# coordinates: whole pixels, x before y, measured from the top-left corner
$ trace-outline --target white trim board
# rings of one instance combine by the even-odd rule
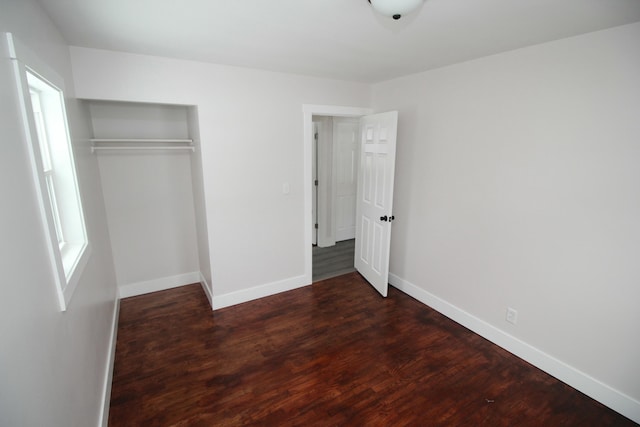
[[[213,296],[213,309],[215,310],[261,298],[296,289],[301,287],[308,286],[306,275],[302,275],[257,286],[225,294]]]
[[[98,425],[102,427],[108,427],[108,418],[110,407],[110,401],[114,367],[117,336],[117,329],[120,307],[120,299],[116,297],[113,312],[109,347],[105,371],[104,382],[102,392],[102,401]]]
[[[200,277],[200,283],[207,298],[209,302],[209,304],[212,308],[213,310],[213,301],[212,294],[210,286],[208,282],[202,273],[202,272],[199,273]]]
[[[640,402],[565,363],[522,341],[433,294],[391,273],[389,273],[389,284],[481,336],[583,393],[636,422],[640,424]]]
[[[198,271],[177,275],[122,285],[119,285],[119,297],[124,298],[170,289],[186,285],[200,282],[201,278],[201,273]]]

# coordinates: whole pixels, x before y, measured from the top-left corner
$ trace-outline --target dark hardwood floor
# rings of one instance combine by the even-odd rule
[[[356,272],[299,289],[213,312],[198,284],[123,300],[121,304],[109,426],[440,426],[624,426],[636,424],[489,342],[391,287],[387,300],[380,297]]]

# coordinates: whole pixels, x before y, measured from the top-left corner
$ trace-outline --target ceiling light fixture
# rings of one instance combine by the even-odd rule
[[[374,10],[375,10],[383,15],[391,17],[395,20],[399,20],[402,16],[411,12],[418,8],[423,2],[423,0],[368,0]]]

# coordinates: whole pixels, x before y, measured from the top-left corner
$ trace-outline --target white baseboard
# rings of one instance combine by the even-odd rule
[[[225,294],[213,296],[213,308],[214,310],[242,303],[283,292],[310,285],[305,275],[301,275],[287,279],[270,283],[242,290]]]
[[[190,284],[200,282],[201,278],[201,272],[197,271],[173,276],[164,277],[156,279],[128,284],[122,285],[119,286],[119,294],[120,298],[125,298],[153,292],[165,290]]]
[[[336,243],[342,241],[346,240],[355,239],[355,226],[351,228],[346,230],[342,230],[336,231],[336,240],[335,238]]]
[[[109,348],[105,370],[104,381],[102,392],[102,407],[100,412],[100,416],[98,424],[99,427],[108,427],[108,418],[110,406],[110,400],[114,366],[117,335],[117,329],[120,306],[120,300],[116,297],[113,312]]]
[[[389,283],[396,288],[499,346],[603,404],[625,416],[637,423],[640,423],[640,402],[565,363],[518,339],[427,291],[395,275],[389,273]]]
[[[210,285],[202,273],[200,271],[200,282],[203,289],[211,307],[212,307],[213,310],[213,302],[212,293]]]

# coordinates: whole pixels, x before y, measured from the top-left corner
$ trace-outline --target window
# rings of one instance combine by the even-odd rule
[[[28,118],[34,161],[34,166],[38,169],[36,175],[40,184],[43,209],[53,253],[53,263],[57,270],[57,280],[59,287],[60,307],[65,310],[77,283],[77,270],[86,252],[88,244],[81,202],[79,194],[72,149],[69,134],[62,91],[33,71],[25,67],[26,79],[29,91],[32,123]],[[30,103],[25,103],[27,110]]]
[[[47,191],[52,210],[54,226],[56,233],[59,249],[62,250],[64,246],[64,238],[63,236],[59,210],[55,193],[54,174],[49,146],[42,109],[40,92],[35,89],[30,83],[30,93],[35,125],[37,133],[37,137],[39,145]]]
[[[16,87],[16,99],[21,115],[21,124],[33,179],[34,188],[45,235],[44,243],[50,257],[53,279],[60,309],[66,311],[90,254],[90,246],[87,237],[65,108],[63,91],[65,82],[56,72],[10,33],[3,33],[1,51],[7,53],[13,68]]]

